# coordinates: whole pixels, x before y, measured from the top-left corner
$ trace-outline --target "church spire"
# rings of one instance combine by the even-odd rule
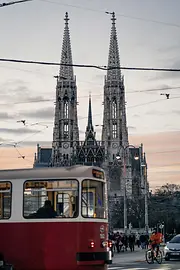
[[[67,11],[65,14],[65,19],[64,17],[65,23],[64,31],[62,48],[61,59],[61,65],[59,75],[59,79],[72,80],[74,79],[73,68],[72,54],[70,37],[69,24],[69,19]],[[65,66],[66,65],[68,66]]]
[[[61,64],[60,71],[57,82],[56,91],[56,98],[55,115],[53,137],[52,164],[54,166],[65,166],[71,164],[73,155],[75,157],[75,146],[79,140],[79,134],[77,114],[77,94],[76,77],[74,76],[72,62],[72,56],[70,38],[69,27],[68,23],[69,21],[68,14],[66,11],[65,18],[65,23],[63,39],[61,59]]]
[[[112,19],[111,17],[112,22],[110,40],[109,51],[108,62],[108,66],[109,70],[107,72],[107,80],[116,80],[120,81],[121,79],[120,62],[119,49],[118,45],[118,41],[116,27],[116,19],[115,14],[116,13],[112,12]],[[118,67],[116,70],[115,67]],[[111,69],[112,68],[114,69]]]
[[[89,95],[89,101],[88,116],[88,124],[86,130],[87,131],[94,131],[93,125],[92,122],[92,112],[91,99],[91,95]]]

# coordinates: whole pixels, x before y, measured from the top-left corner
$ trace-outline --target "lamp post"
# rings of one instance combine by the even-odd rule
[[[126,235],[127,231],[127,202],[126,185],[127,172],[126,169],[127,166],[126,161],[126,150],[130,148],[130,147],[135,148],[136,148],[135,146],[131,145],[127,145],[126,147],[122,146],[121,146],[118,148],[123,150],[122,160],[123,166],[123,178],[124,186],[123,191],[124,207],[124,232]],[[120,161],[121,159],[121,155],[118,153],[116,157],[116,159]],[[137,160],[139,159],[139,156],[134,156],[134,159]],[[129,154],[128,157],[129,159]]]
[[[148,213],[148,196],[147,181],[147,168],[146,164],[141,164],[141,167],[144,167],[144,182],[145,198],[145,230],[147,234],[149,232],[149,228]]]

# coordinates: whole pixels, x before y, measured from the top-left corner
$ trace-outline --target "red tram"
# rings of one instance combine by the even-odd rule
[[[111,253],[108,246],[107,194],[106,181],[104,171],[98,167],[78,166],[73,167],[29,169],[13,170],[0,170],[0,253],[3,253],[5,260],[12,264],[18,270],[78,270],[95,269],[102,270],[107,269],[107,264],[111,263]]]

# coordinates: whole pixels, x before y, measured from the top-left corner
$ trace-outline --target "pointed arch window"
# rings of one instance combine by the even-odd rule
[[[115,98],[112,102],[112,118],[115,119],[117,118],[117,104]]]
[[[68,123],[65,123],[64,126],[64,139],[66,139],[70,136],[68,136],[69,134],[69,128]]]
[[[65,99],[64,102],[64,118],[67,119],[69,118],[69,104],[68,99]]]
[[[113,139],[117,138],[117,124],[115,124],[117,123],[113,124],[112,131],[112,135]]]

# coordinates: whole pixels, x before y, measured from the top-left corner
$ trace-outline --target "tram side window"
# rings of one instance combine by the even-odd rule
[[[0,220],[3,219],[9,219],[11,216],[11,204],[12,196],[11,187],[11,183],[9,182],[0,182]]]
[[[100,218],[102,219],[107,218],[106,195],[105,188],[105,184],[102,182],[94,180],[84,180],[82,183],[82,191],[81,198],[82,204],[81,208],[82,216],[86,218]]]
[[[79,208],[79,185],[77,180],[68,180],[64,180],[26,181],[24,184],[24,205],[23,214],[24,218],[33,219],[37,219],[44,218],[42,219],[51,218],[74,218],[78,216]]]

